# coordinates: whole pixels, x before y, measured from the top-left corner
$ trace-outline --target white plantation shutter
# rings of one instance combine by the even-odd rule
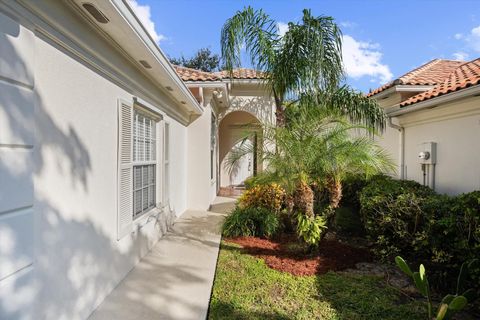
[[[164,170],[163,175],[164,179],[163,184],[163,205],[167,207],[170,203],[170,147],[170,126],[168,122],[164,122],[164,131],[163,138],[164,136],[163,147],[163,160]]]
[[[133,116],[133,107],[124,103],[120,103],[118,116],[119,140],[118,163],[119,170],[118,177],[118,206],[117,229],[117,238],[120,239],[131,232],[133,218],[132,214],[133,210],[133,167],[132,163],[133,143],[133,134],[132,130]]]

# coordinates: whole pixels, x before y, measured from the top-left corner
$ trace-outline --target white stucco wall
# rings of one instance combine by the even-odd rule
[[[161,214],[157,225],[154,219],[142,219],[134,224],[133,233],[117,241],[117,114],[118,98],[129,102],[136,96],[148,101],[156,111],[163,113],[161,106],[138,90],[114,81],[85,61],[81,60],[46,37],[37,35],[12,20],[0,15],[0,172],[0,319],[85,319],[148,251],[165,230],[168,218]],[[170,123],[170,206],[178,216],[187,209],[187,128],[164,113],[164,119]],[[61,2],[49,1],[49,8],[62,16],[60,21],[79,34],[85,36],[83,44],[92,51],[119,62],[118,66],[139,86],[147,90],[155,88],[155,84],[145,77],[112,47],[100,38]]]
[[[35,55],[34,34],[0,11],[0,319],[19,318],[23,315],[32,315],[32,302],[35,297],[33,277],[34,253],[34,192],[33,175],[34,169],[33,156],[35,140],[34,120],[35,94],[33,89],[34,83]]]
[[[435,179],[436,191],[449,194],[456,194],[480,189],[480,149],[478,145],[480,138],[480,98],[475,96],[470,98],[439,106],[433,109],[421,111],[400,117],[400,122],[405,128],[405,167],[406,179],[411,179],[423,183],[423,176],[418,159],[419,145],[424,142],[437,142],[437,159]]]
[[[205,210],[209,208],[216,195],[216,176],[211,180],[210,169],[211,159],[210,154],[212,107],[210,103],[207,103],[201,116],[188,126],[188,176],[188,185],[187,189],[188,199],[188,206],[190,209]],[[216,160],[214,164],[214,172],[216,172]]]

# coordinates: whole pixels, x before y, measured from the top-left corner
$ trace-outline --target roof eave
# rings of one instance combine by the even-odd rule
[[[376,94],[369,96],[369,98],[381,99],[385,98],[394,93],[399,92],[423,92],[431,89],[435,86],[431,85],[402,85],[398,84],[400,85],[394,85]]]
[[[395,108],[391,108],[389,112],[387,109],[387,115],[390,117],[395,117],[422,110],[426,108],[430,108],[438,105],[447,103],[456,100],[473,96],[476,96],[480,94],[480,84],[446,94],[435,97],[409,105],[401,107],[398,104]]]

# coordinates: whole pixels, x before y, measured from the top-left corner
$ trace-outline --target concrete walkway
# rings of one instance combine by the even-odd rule
[[[133,319],[140,320],[161,319],[202,320],[206,318],[215,271],[220,241],[220,226],[226,212],[234,206],[234,199],[217,197],[210,211],[188,211],[176,221],[171,231],[166,234],[114,290],[88,319],[95,320],[128,320]]]

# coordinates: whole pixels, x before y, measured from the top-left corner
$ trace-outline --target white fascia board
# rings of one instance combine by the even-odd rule
[[[379,93],[372,96],[371,97],[371,98],[380,99],[385,98],[391,94],[398,92],[423,92],[431,89],[435,86],[421,85],[395,85]]]
[[[471,96],[480,94],[480,85],[476,85],[471,87],[447,94],[443,95],[403,107],[398,106],[393,108],[388,112],[387,110],[387,116],[393,117],[400,116],[409,113],[418,111],[430,107],[435,106]]]
[[[396,92],[421,92],[429,90],[435,87],[432,85],[397,85],[394,87]]]
[[[122,19],[125,24],[130,28],[132,33],[130,35],[126,34],[119,35],[115,38],[116,42],[124,48],[132,57],[135,56],[135,52],[129,52],[128,46],[123,46],[133,39],[130,38],[133,37],[138,38],[150,54],[152,59],[148,62],[154,61],[160,69],[160,74],[153,75],[154,79],[157,76],[161,82],[161,76],[168,78],[176,88],[178,88],[180,92],[180,97],[173,95],[172,96],[175,100],[179,102],[178,106],[182,108],[188,108],[187,112],[200,115],[203,111],[193,95],[176,72],[166,56],[160,48],[155,42],[146,30],[130,6],[127,0],[112,0],[109,2],[111,6]],[[102,28],[102,24],[96,24],[101,28]],[[185,101],[186,103],[182,105],[181,101]],[[138,60],[134,62],[138,64]]]
[[[212,88],[223,88],[227,89],[227,85],[225,82],[219,81],[186,81],[184,82],[187,87],[193,87]]]
[[[224,83],[239,84],[262,84],[266,82],[265,80],[259,79],[236,79],[224,78],[222,81],[226,82]]]

